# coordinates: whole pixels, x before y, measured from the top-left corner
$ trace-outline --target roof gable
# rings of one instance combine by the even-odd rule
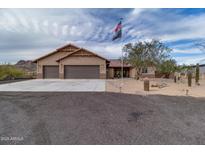
[[[59,48],[54,51],[43,56],[38,58],[33,61],[35,63],[39,60],[43,59],[56,53],[61,52],[66,52],[70,53],[74,52],[79,49],[80,49],[80,48],[72,44],[68,44],[64,46],[60,48]]]
[[[86,57],[97,57],[102,59],[108,61],[107,59],[92,52],[86,49],[82,48],[79,49],[69,54],[64,57],[57,60],[57,62],[58,62],[71,56],[75,56]]]
[[[71,44],[68,44],[64,46],[57,49],[55,50],[61,51],[70,52],[74,52],[76,50],[81,48],[79,47],[78,47],[70,43]]]
[[[82,49],[78,50],[78,51],[73,53],[71,56],[96,56],[94,53],[86,51],[85,49]]]

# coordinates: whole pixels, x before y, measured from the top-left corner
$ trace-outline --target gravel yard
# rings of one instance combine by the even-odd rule
[[[146,96],[101,92],[50,92],[26,92],[22,93],[14,92],[0,92],[0,144],[205,144],[205,98],[200,98],[177,96],[162,96],[158,95]]]
[[[144,88],[143,86],[144,82],[141,80],[135,80],[130,78],[126,78],[124,79],[123,80],[123,84],[121,84],[121,79],[114,79],[106,80],[106,91],[111,92],[120,92],[120,85],[122,85],[122,90],[121,88],[122,93],[132,94],[147,95],[160,95],[179,96],[186,96],[186,92],[188,89],[188,95],[194,97],[204,97],[205,99],[205,80],[200,80],[200,86],[196,85],[194,79],[192,81],[192,87],[188,87],[187,80],[188,79],[184,79],[180,81],[177,81],[177,83],[174,83],[173,79],[168,79],[152,78],[148,80],[150,80],[150,91],[148,92],[144,92]],[[166,85],[165,87],[161,88],[155,87],[151,87],[153,85],[157,85],[155,84],[164,85],[162,84]]]

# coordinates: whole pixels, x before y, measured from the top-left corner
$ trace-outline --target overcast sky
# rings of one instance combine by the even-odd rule
[[[159,39],[171,48],[173,48],[172,57],[176,59],[179,64],[190,64],[199,62],[201,63],[205,63],[205,52],[202,51],[195,47],[194,43],[205,40],[205,9],[0,9],[0,63],[8,62],[13,63],[21,59],[28,60],[32,60],[68,43],[73,43],[77,45],[91,50],[107,58],[119,58],[123,44],[130,42],[134,42],[141,40]],[[113,29],[121,17],[123,17],[123,38],[115,42],[111,41]]]

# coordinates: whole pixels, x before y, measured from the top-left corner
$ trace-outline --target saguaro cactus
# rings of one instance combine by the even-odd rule
[[[192,81],[192,72],[190,70],[187,75],[188,75],[188,86],[191,87]]]
[[[198,65],[197,63],[196,68],[195,81],[197,85],[199,82],[199,63]]]
[[[177,78],[178,77],[174,76],[174,83],[176,83]]]

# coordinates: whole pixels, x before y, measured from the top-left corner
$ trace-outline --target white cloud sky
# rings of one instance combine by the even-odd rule
[[[193,56],[189,57],[191,56],[185,57],[187,56],[182,57],[178,57],[174,58],[178,61],[179,64],[187,64],[187,65],[191,64],[195,65],[197,63],[204,64],[205,60],[205,58],[200,55],[196,56]]]
[[[70,42],[86,48],[90,49],[107,58],[119,58],[123,45],[128,42],[135,42],[139,40],[149,40],[153,38],[157,38],[166,43],[173,49],[173,55],[179,63],[182,61],[189,63],[199,60],[204,57],[204,53],[197,48],[193,46],[194,42],[205,39],[205,11],[198,12],[182,11],[184,9],[0,9],[0,62],[15,62],[21,59],[34,59],[57,48]],[[113,28],[119,20],[120,17],[123,17],[123,38],[121,41],[111,42]],[[189,55],[193,53],[193,57]]]

